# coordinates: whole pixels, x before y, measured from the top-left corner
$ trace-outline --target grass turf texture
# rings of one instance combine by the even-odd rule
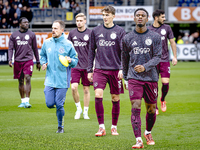
[[[56,134],[57,126],[56,109],[48,109],[45,104],[45,100],[43,91],[44,87],[43,83],[44,83],[45,72],[43,71],[38,72],[35,68],[31,82],[32,84],[32,88],[30,102],[32,104],[32,108],[28,109],[16,107],[20,104],[20,98],[18,90],[18,81],[13,79],[12,69],[7,66],[9,65],[0,66],[0,150],[9,149],[65,149],[70,150],[74,149],[79,150],[88,149],[105,149],[112,150],[117,149],[121,150],[132,149],[131,147],[135,142],[134,134],[132,130],[130,116],[131,118],[131,107],[127,90],[125,90],[125,94],[121,95],[120,98],[121,107],[118,125],[119,136],[112,136],[110,132],[111,122],[111,111],[112,105],[108,85],[104,92],[104,98],[103,100],[105,116],[105,123],[107,135],[103,137],[94,137],[98,129],[98,125],[94,105],[94,94],[93,87],[90,88],[91,96],[89,112],[90,120],[84,120],[82,116],[80,120],[74,120],[76,108],[71,93],[71,89],[68,90],[65,103],[65,128],[65,134]],[[160,109],[160,101],[158,101],[159,114],[154,127],[152,131],[152,135],[156,144],[153,146],[148,146],[143,136],[146,124],[145,121],[146,112],[143,100],[142,105],[141,115],[142,125],[142,136],[145,149],[156,149],[163,150],[174,149],[195,150],[200,149],[200,137],[199,139],[200,131],[200,63],[194,62],[179,62],[177,66],[171,68],[171,75],[169,92],[166,98],[167,104],[167,110],[164,114]],[[83,107],[83,91],[81,85],[79,89],[82,107]],[[161,94],[160,92],[161,84],[159,80],[159,100]]]

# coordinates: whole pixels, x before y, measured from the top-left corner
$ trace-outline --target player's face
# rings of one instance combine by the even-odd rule
[[[29,28],[29,21],[26,19],[22,19],[22,20],[20,24],[20,28],[26,30]]]
[[[78,28],[81,28],[85,26],[86,22],[87,21],[83,18],[85,17],[77,17],[76,20],[76,24]]]
[[[56,23],[53,23],[52,28],[52,37],[57,38],[59,38],[62,34],[64,30],[64,29],[61,28],[59,23],[58,22],[54,22]]]
[[[158,18],[157,22],[161,25],[164,24],[165,19],[166,21],[165,14],[161,14]]]
[[[110,13],[103,11],[102,14],[105,27],[106,26],[110,26],[108,25],[113,24],[113,20],[115,16],[116,15],[114,15],[111,13]]]
[[[147,21],[148,21],[147,14],[145,11],[141,10],[140,10],[136,12],[134,19],[135,22],[138,27],[142,27],[145,26]]]

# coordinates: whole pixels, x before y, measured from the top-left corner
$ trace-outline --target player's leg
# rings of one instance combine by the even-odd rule
[[[144,137],[146,138],[147,144],[148,145],[155,145],[155,143],[152,137],[151,132],[152,129],[156,120],[156,108],[158,93],[158,83],[156,82],[145,82],[144,89],[144,97],[147,114],[146,112],[146,129],[144,133]]]
[[[81,71],[80,73],[79,69],[72,68],[71,71],[71,83],[72,95],[77,109],[75,113],[74,119],[80,119],[80,118],[82,111],[80,100],[79,95],[78,89],[78,85],[80,81],[81,75]]]
[[[112,119],[111,134],[114,135],[119,135],[119,133],[117,131],[117,126],[120,110],[120,98],[119,94],[117,95],[115,94],[111,94],[112,102]]]
[[[57,104],[55,102],[55,88],[47,86],[45,86],[44,90],[45,98],[46,106],[51,109],[51,108],[55,108],[56,107],[53,105]]]
[[[87,70],[85,70],[81,72],[82,84],[83,84],[84,98],[84,110],[83,115],[84,119],[90,119],[88,115],[89,106],[90,98],[90,82],[87,77]]]
[[[105,71],[97,69],[96,69],[94,70],[93,79],[93,85],[95,92],[95,108],[98,121],[99,125],[99,129],[97,133],[96,132],[95,136],[102,136],[106,135],[105,127],[104,122],[104,114],[103,101],[102,103],[103,99],[103,91],[105,88],[107,83],[107,79],[105,74],[103,72]]]
[[[25,96],[24,85],[24,81],[23,66],[22,68],[23,64],[22,62],[16,62],[15,60],[14,64],[14,68],[13,71],[14,75],[14,79],[18,79],[18,84],[19,82],[18,89],[20,94],[21,100],[21,104],[17,107],[25,107],[25,98],[24,100]]]
[[[26,108],[30,108],[31,106],[31,104],[29,102],[30,98],[31,86],[31,76],[27,74],[25,74],[25,83],[26,83],[24,87],[25,87],[25,96],[26,94],[25,101],[25,106]]]
[[[162,62],[161,65],[161,73],[160,71],[161,77],[162,86],[161,91],[162,95],[160,99],[161,103],[161,109],[164,113],[165,112],[167,108],[165,98],[168,93],[169,89],[169,85],[170,73],[170,63],[168,62]]]
[[[67,90],[69,89],[66,88],[57,88],[55,94],[55,99],[56,107],[57,111],[56,112],[58,123],[58,131],[55,133],[63,133],[64,131],[64,117],[65,111],[63,106],[64,106],[65,99]]]
[[[21,104],[17,107],[21,107],[19,108],[24,107],[25,107],[25,91],[24,84],[24,80],[25,79],[21,78],[19,79],[18,80],[19,86],[18,87],[21,98]]]
[[[104,114],[103,101],[102,103],[103,99],[103,89],[96,89],[95,92],[95,108],[98,121],[99,125],[99,129],[97,133],[94,135],[98,137],[98,136],[102,136],[106,135],[105,127],[104,122]]]
[[[25,102],[25,108],[31,108],[31,106],[29,102],[30,98],[31,88],[31,78],[33,70],[33,66],[34,64],[32,60],[26,62],[24,62],[23,69],[24,76],[26,84],[25,85],[25,95],[26,93]]]
[[[124,93],[123,87],[122,80],[119,80],[118,76],[118,72],[120,71],[109,71],[109,76],[108,74],[109,79],[109,83],[108,81],[110,87],[110,91],[112,100],[113,107],[112,108],[112,119],[111,134],[114,135],[120,135],[117,132],[117,124],[119,116],[120,110],[120,96],[118,96],[122,93]]]
[[[136,140],[136,144],[131,147],[133,148],[137,148],[139,149],[144,147],[143,142],[141,136],[141,119],[140,115],[141,109],[141,100],[143,96],[143,82],[132,79],[131,78],[128,82],[128,85],[129,95],[132,107],[131,112],[131,122],[133,130]]]
[[[90,87],[88,86],[83,86],[84,96],[84,109],[83,116],[84,114],[84,119],[90,119],[88,115],[89,106],[90,98]]]

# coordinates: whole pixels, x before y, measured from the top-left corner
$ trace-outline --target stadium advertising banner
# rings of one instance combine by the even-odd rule
[[[196,60],[197,56],[197,49],[195,45],[196,44],[179,44],[175,45],[177,46],[177,60]],[[173,57],[173,55],[171,47],[170,48],[170,59],[174,58]],[[200,59],[200,53],[199,51],[198,55],[199,61]]]
[[[0,64],[7,64],[8,62],[8,54],[9,40],[12,33],[0,33]],[[44,41],[45,40],[48,38],[52,37],[52,33],[50,32],[35,32],[36,36],[38,50],[39,49],[41,48]],[[68,32],[65,33],[67,37],[68,33]],[[35,62],[35,59],[34,60]]]
[[[153,6],[124,6],[126,7],[122,6],[112,6],[114,7],[116,11],[114,21],[133,21],[134,19],[134,13],[137,8],[141,8],[142,7],[148,11],[149,13],[149,21],[153,21],[152,12],[153,14]],[[105,6],[91,6],[89,9],[89,14],[90,20],[103,20],[101,11]]]
[[[171,21],[198,21],[199,23],[200,19],[200,7],[169,7],[168,10],[168,20]]]

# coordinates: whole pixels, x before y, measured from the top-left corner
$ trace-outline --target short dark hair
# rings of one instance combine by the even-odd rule
[[[152,15],[155,20],[155,17],[159,17],[160,15],[165,14],[165,11],[158,9],[154,11]]]
[[[139,8],[135,10],[134,15],[135,16],[137,11],[141,10],[146,12],[147,16],[148,19],[149,15],[149,14],[147,10],[143,8]]]
[[[65,29],[65,25],[64,21],[60,20],[56,20],[52,23],[57,23],[55,22],[59,23],[61,28],[64,29]]]
[[[25,17],[21,17],[19,20],[19,25],[21,23],[23,19],[25,19],[29,20]]]
[[[101,10],[101,12],[106,11],[104,12],[113,13],[111,14],[115,15],[115,8],[113,6],[109,5],[105,7]]]

